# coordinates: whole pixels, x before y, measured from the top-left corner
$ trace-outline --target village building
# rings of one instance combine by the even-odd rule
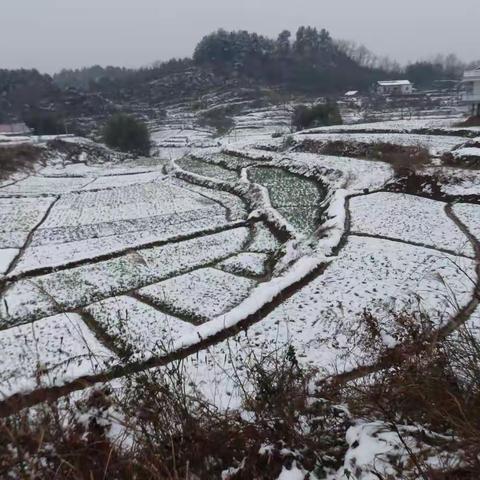
[[[376,92],[380,95],[407,95],[413,93],[413,87],[412,83],[408,80],[390,80],[386,81],[378,81],[376,85]]]
[[[340,103],[342,103],[350,107],[355,107],[359,108],[362,106],[364,98],[362,96],[359,90],[351,90],[344,93],[344,94],[340,99]]]
[[[464,72],[463,81],[463,89],[462,100],[464,104],[468,105],[471,109],[472,116],[480,116],[480,66],[478,68]]]

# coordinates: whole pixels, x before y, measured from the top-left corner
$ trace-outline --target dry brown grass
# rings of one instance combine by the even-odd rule
[[[480,478],[480,343],[476,335],[464,328],[441,342],[426,344],[424,339],[431,337],[434,327],[426,315],[397,314],[388,333],[399,343],[418,344],[390,368],[344,385],[312,390],[316,371],[300,367],[292,347],[266,352],[237,367],[247,376],[234,374],[243,390],[243,412],[220,410],[205,400],[188,379],[182,362],[171,364],[168,368],[146,372],[125,380],[120,394],[106,387],[76,401],[67,399],[26,411],[0,422],[0,478],[96,480],[110,478],[121,479],[210,479],[223,477],[229,480],[276,480],[283,469],[295,463],[320,478],[341,467],[346,449],[345,435],[352,418],[338,404],[346,405],[354,418],[381,420],[401,437],[398,425],[419,425],[417,436],[423,450],[414,453],[406,447],[408,462],[398,462],[391,456],[397,476],[377,478],[407,479],[419,478],[435,480]],[[380,342],[385,329],[371,313],[365,312],[360,342],[367,355],[379,358],[389,350]],[[430,453],[438,450],[460,457],[460,463],[434,469],[425,461]],[[113,417],[124,436],[115,438],[109,433]],[[121,444],[118,438],[129,439]]]
[[[344,436],[349,421],[344,416],[333,414],[332,407],[324,402],[308,402],[310,374],[299,368],[293,349],[287,349],[284,354],[267,355],[248,366],[253,388],[244,397],[248,420],[237,411],[221,411],[204,400],[186,378],[181,363],[171,365],[167,371],[151,371],[128,379],[121,396],[106,389],[95,392],[85,400],[70,403],[58,402],[10,417],[0,424],[0,478],[34,478],[92,480],[109,478],[122,479],[208,479],[221,478],[222,472],[231,468],[228,480],[277,479],[283,467],[298,461],[305,469],[338,468],[346,447]],[[111,413],[121,419],[121,427],[130,442],[122,446],[109,435]],[[270,446],[260,453],[264,445]]]
[[[343,140],[322,142],[315,140],[304,140],[296,149],[303,151],[328,155],[341,156],[363,159],[383,161],[392,165],[395,171],[405,170],[418,171],[431,162],[431,156],[428,149],[419,145],[405,146],[384,142],[368,143]]]
[[[454,478],[475,479],[480,478],[480,338],[465,326],[444,340],[425,344],[425,338],[432,338],[433,326],[427,316],[400,314],[395,318],[394,327],[390,333],[398,343],[418,344],[418,348],[409,349],[409,356],[400,358],[394,367],[372,374],[364,379],[350,383],[337,394],[347,401],[355,416],[382,419],[393,427],[398,424],[420,425],[428,431],[443,435],[442,439],[423,438],[419,439],[434,447],[441,447],[444,451],[453,453],[461,459],[460,465],[451,470],[433,469],[426,464],[421,456],[412,455],[413,461],[424,474],[423,478],[434,479]],[[370,355],[382,357],[387,350],[380,338],[380,327],[375,317],[366,311],[364,318],[366,327],[363,337],[363,347]]]
[[[30,171],[34,168],[35,164],[42,159],[41,151],[38,147],[28,144],[23,144],[11,146],[0,144],[0,179],[5,179],[14,173],[22,171]]]
[[[456,127],[467,127],[480,126],[480,117],[478,116],[472,116],[462,122],[460,122],[454,125]]]

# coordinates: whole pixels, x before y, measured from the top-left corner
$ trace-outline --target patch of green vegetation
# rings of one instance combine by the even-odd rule
[[[129,152],[148,156],[150,151],[150,135],[147,127],[144,122],[139,121],[131,116],[124,114],[116,114],[110,118],[104,130],[104,140],[107,146],[117,149],[123,152]]]
[[[304,105],[300,105],[295,108],[292,118],[292,126],[297,130],[301,130],[309,128],[333,125],[341,125],[343,122],[337,104],[333,102],[328,102],[325,104],[314,105],[310,107]]]
[[[278,210],[299,232],[307,234],[313,233],[318,226],[320,214],[319,206],[325,195],[325,194],[315,181],[288,172],[280,168],[264,167],[254,167],[249,170],[249,177],[253,182],[258,183],[264,186],[268,189],[272,206]]]

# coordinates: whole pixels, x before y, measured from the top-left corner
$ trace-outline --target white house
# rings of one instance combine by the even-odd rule
[[[462,98],[463,102],[471,107],[472,115],[480,116],[480,67],[469,71],[464,71],[463,84],[464,88]]]
[[[413,93],[413,87],[412,83],[408,80],[390,80],[388,81],[378,81],[376,86],[376,90],[378,94],[383,95],[407,95]]]

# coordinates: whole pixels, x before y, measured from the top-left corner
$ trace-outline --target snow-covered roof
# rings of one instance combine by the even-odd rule
[[[352,91],[347,91],[345,94],[345,96],[354,96],[358,94],[360,92],[357,90],[350,90]]]
[[[408,80],[390,80],[386,81],[377,81],[378,85],[385,86],[402,86],[411,85],[411,82]]]

